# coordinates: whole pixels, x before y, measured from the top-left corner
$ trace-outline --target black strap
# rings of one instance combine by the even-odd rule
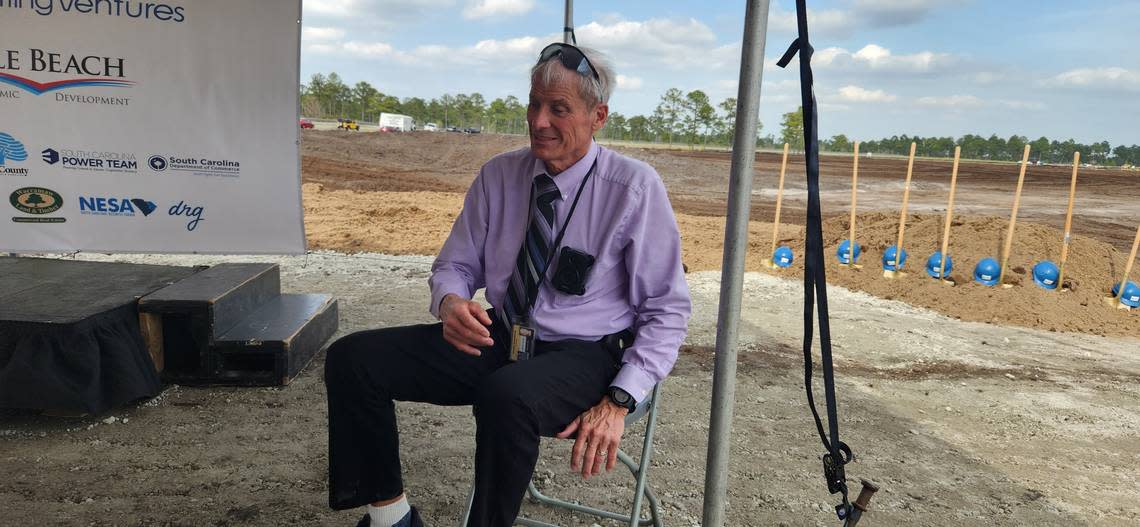
[[[830,493],[842,492],[843,503],[835,508],[841,519],[846,519],[850,511],[844,465],[852,459],[851,449],[839,439],[837,410],[826,289],[819,184],[819,164],[816,104],[813,89],[813,76],[810,63],[813,52],[808,36],[806,0],[797,0],[798,36],[777,63],[783,69],[798,52],[799,57],[808,197],[806,227],[804,285],[804,335],[803,346],[805,385],[808,403],[813,415],[819,435],[827,454],[823,456],[824,471]],[[819,334],[829,433],[825,433],[814,399],[812,384],[812,349],[815,303],[818,299]]]
[[[552,242],[551,249],[548,255],[544,269],[534,287],[533,291],[527,291],[527,303],[521,316],[525,316],[528,321],[539,291],[549,270],[549,266],[558,250],[566,230],[575,211],[580,198],[586,185],[597,166],[600,155],[599,151],[589,170],[580,184],[566,218],[555,238]],[[534,212],[534,186],[532,183],[527,221],[529,225]],[[523,244],[527,244],[525,231]]]

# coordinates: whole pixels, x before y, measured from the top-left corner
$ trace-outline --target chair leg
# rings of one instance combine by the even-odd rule
[[[647,475],[652,455],[657,413],[657,405],[660,395],[660,385],[654,387],[648,413],[648,420],[640,459],[637,463],[627,454],[619,449],[617,453],[618,460],[629,469],[636,481],[633,502],[630,514],[625,515],[610,511],[569,502],[542,494],[531,480],[528,484],[527,493],[531,498],[539,503],[627,523],[629,527],[642,527],[646,526],[663,527],[659,501],[647,483]],[[473,481],[460,527],[467,527],[474,498],[475,486]],[[515,524],[531,527],[557,527],[559,526],[535,520],[518,517]],[[644,500],[649,502],[650,514],[649,518],[642,518],[641,511]]]
[[[473,475],[472,482],[469,492],[466,505],[459,527],[467,527],[469,521],[473,503],[476,486]]]

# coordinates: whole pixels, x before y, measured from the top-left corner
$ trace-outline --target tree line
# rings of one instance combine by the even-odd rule
[[[494,99],[488,103],[481,93],[446,95],[430,99],[416,97],[400,98],[382,93],[367,82],[361,81],[350,87],[334,72],[327,75],[313,74],[308,83],[300,85],[301,111],[304,116],[322,118],[352,118],[374,123],[382,112],[410,115],[421,125],[430,122],[441,126],[476,127],[488,132],[521,134],[526,132],[526,106],[515,96]],[[1112,145],[1105,141],[1085,145],[1070,139],[1063,141],[1014,135],[1007,138],[966,134],[958,138],[911,136],[905,134],[861,142],[861,153],[908,155],[911,141],[916,143],[916,155],[928,157],[952,157],[955,146],[962,147],[962,158],[1004,161],[1020,161],[1025,144],[1031,145],[1031,162],[1058,164],[1071,163],[1074,151],[1081,152],[1082,162],[1108,166],[1140,166],[1140,145]],[[607,125],[599,134],[602,139],[727,147],[733,144],[735,125],[736,99],[730,97],[716,104],[701,90],[684,91],[670,87],[660,98],[651,115],[627,115],[611,111]],[[758,123],[756,145],[762,148],[775,148],[786,142],[799,151],[803,148],[802,107],[782,115],[780,135],[760,135],[763,126]],[[852,152],[854,142],[843,133],[820,141],[821,151]]]

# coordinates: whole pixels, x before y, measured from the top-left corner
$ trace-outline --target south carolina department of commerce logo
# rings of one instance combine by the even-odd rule
[[[165,157],[158,155],[152,155],[148,160],[148,165],[152,170],[160,172],[166,170],[168,163]]]

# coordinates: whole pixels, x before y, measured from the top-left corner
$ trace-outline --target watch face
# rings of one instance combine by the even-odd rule
[[[631,406],[632,396],[623,390],[615,387],[610,392],[610,396],[614,403],[627,408]]]

